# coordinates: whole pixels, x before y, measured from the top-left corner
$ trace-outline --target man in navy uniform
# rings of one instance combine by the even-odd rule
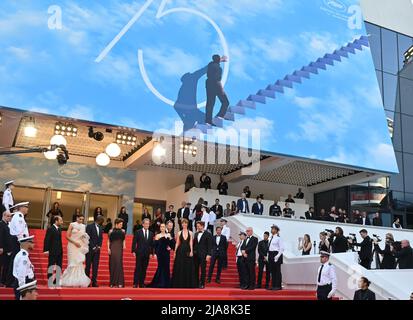
[[[337,288],[337,278],[335,268],[329,261],[330,253],[324,251],[320,251],[320,259],[321,265],[318,269],[317,276],[317,300],[332,300]]]
[[[12,190],[14,187],[14,181],[12,180],[5,182],[5,190],[3,196],[2,202],[4,207],[11,212],[10,210],[14,205],[14,201],[13,197]]]
[[[34,248],[34,236],[27,236],[19,239],[20,245],[20,250],[17,254],[14,259],[13,268],[13,275],[15,279],[15,283],[14,285],[16,300],[20,300],[20,294],[17,290],[17,288],[22,286],[27,283],[33,281],[35,277],[34,274],[34,268],[29,258],[29,254]]]
[[[272,225],[271,230],[271,235],[269,239],[268,248],[268,265],[270,270],[271,276],[271,286],[268,290],[282,290],[282,279],[281,266],[283,263],[283,254],[285,249],[283,240],[279,235],[280,228],[276,225]]]
[[[37,280],[30,282],[19,287],[17,289],[21,297],[20,300],[25,301],[23,300],[32,301],[37,300],[38,296],[37,287]]]

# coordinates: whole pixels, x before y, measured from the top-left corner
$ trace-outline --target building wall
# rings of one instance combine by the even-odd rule
[[[367,23],[366,28],[370,36],[371,49],[381,92],[386,116],[393,121],[393,135],[392,139],[398,163],[400,174],[390,176],[390,191],[392,191],[394,199],[401,201],[413,202],[413,161],[413,67],[410,63],[409,67],[404,66],[404,53],[409,47],[413,45],[413,37],[408,36],[371,23]],[[413,225],[413,215],[407,215],[404,227]],[[412,11],[410,22],[410,31],[413,31],[413,13]]]
[[[163,200],[167,200],[168,196],[168,191],[178,186],[183,185],[188,174],[194,174],[196,186],[199,186],[199,179],[201,174],[188,171],[170,169],[155,167],[145,166],[136,172],[136,190],[135,197],[139,198]],[[278,200],[282,196],[286,196],[289,194],[296,194],[298,187],[294,186],[260,181],[250,179],[246,179],[239,182],[229,183],[229,194],[236,196],[240,195],[244,187],[248,185],[252,192],[252,197],[263,193],[265,199],[272,200]],[[313,205],[313,193],[308,192],[307,188],[301,187],[304,193],[308,204]],[[219,182],[219,175],[210,175],[212,182],[212,187],[215,188]]]

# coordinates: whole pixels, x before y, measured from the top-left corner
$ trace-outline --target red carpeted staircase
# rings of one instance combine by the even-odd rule
[[[105,234],[100,260],[98,280],[99,288],[74,288],[52,289],[47,288],[47,266],[48,258],[43,253],[43,241],[45,232],[41,230],[31,230],[31,234],[35,235],[35,249],[29,256],[35,268],[35,272],[39,287],[39,299],[46,300],[118,300],[124,298],[129,298],[135,300],[201,300],[206,299],[227,300],[250,299],[269,300],[309,300],[315,298],[315,293],[311,291],[283,290],[276,292],[259,289],[252,291],[245,291],[236,288],[239,286],[237,269],[235,259],[235,246],[231,244],[228,249],[228,269],[222,272],[220,284],[215,283],[213,275],[212,283],[208,284],[205,289],[158,289],[150,288],[138,289],[132,288],[135,265],[135,259],[131,252],[132,235],[126,237],[126,248],[124,255],[125,288],[109,288],[109,261],[107,251],[107,238]],[[156,259],[151,259],[148,269],[146,280],[147,284],[152,280],[157,266]],[[0,300],[9,300],[13,299],[12,289],[0,288]],[[67,263],[67,258],[65,253],[63,264],[65,270]],[[63,241],[64,251],[67,245],[67,241],[64,237]],[[173,257],[171,257],[171,271],[173,267]]]

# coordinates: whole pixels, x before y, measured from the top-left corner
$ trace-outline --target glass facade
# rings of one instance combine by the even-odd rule
[[[383,103],[390,127],[391,125],[392,138],[398,163],[400,174],[389,177],[389,189],[393,216],[401,218],[403,227],[413,229],[413,108],[413,63],[406,65],[404,63],[404,54],[413,44],[413,38],[366,22],[366,28],[370,37],[371,49],[381,92],[382,93]]]

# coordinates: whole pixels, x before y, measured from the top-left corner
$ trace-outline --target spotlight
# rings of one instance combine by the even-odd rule
[[[102,141],[104,139],[104,135],[103,133],[98,131],[99,132],[94,132],[93,127],[89,127],[88,135],[90,139],[91,138],[92,138],[97,141]]]
[[[37,128],[35,127],[35,123],[34,118],[30,117],[28,117],[24,119],[24,135],[27,137],[32,138],[36,137],[37,133]]]
[[[125,145],[135,146],[137,141],[137,137],[130,133],[124,132],[118,132],[116,136],[116,141],[118,144]]]
[[[71,137],[76,137],[78,133],[78,128],[74,125],[71,123],[67,123],[57,122],[55,125],[55,134],[58,135],[66,136]]]
[[[180,153],[189,154],[191,154],[195,157],[197,154],[197,147],[194,145],[193,145],[196,141],[196,139],[194,138],[189,138],[185,137],[183,142],[180,145]]]

